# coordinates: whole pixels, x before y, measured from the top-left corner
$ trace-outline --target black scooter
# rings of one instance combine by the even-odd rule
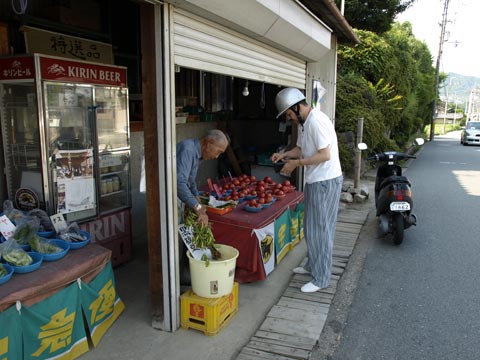
[[[375,194],[376,214],[379,219],[379,227],[382,235],[392,233],[394,244],[398,245],[403,242],[404,234],[404,230],[417,223],[417,217],[412,213],[413,203],[412,197],[411,184],[407,178],[402,175],[402,169],[398,162],[405,159],[416,158],[414,155],[392,151],[388,151],[368,156],[366,160],[382,162],[377,171],[375,183]],[[414,145],[423,145],[425,139],[417,138]],[[362,151],[367,148],[366,144],[362,143],[357,147]]]

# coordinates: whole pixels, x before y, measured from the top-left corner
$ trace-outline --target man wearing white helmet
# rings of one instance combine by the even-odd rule
[[[290,174],[295,168],[305,166],[304,212],[304,232],[307,243],[308,254],[305,266],[292,269],[295,274],[311,274],[312,280],[301,288],[301,292],[314,292],[329,286],[331,275],[333,242],[337,218],[338,206],[343,178],[339,157],[337,138],[333,124],[326,114],[317,109],[312,108],[306,101],[302,92],[295,88],[285,88],[277,94],[275,101],[278,112],[277,118],[282,117],[287,121],[291,120],[299,126],[298,136],[296,146],[290,150],[282,153],[275,153],[270,157],[273,162],[283,160],[285,164],[281,171],[282,174]]]

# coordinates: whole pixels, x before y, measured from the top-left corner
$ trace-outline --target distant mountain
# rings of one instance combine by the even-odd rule
[[[476,88],[480,88],[480,78],[471,76],[467,76],[454,73],[448,73],[448,77],[439,89],[439,95],[441,99],[445,100],[447,92],[447,86],[448,88],[448,102],[453,104],[456,99],[458,107],[464,107],[468,100],[472,89]]]

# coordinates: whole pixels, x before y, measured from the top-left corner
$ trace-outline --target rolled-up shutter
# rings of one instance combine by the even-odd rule
[[[265,44],[259,42],[242,34],[179,9],[174,10],[174,60],[175,64],[185,67],[216,73],[285,86],[291,86],[304,89],[306,84],[306,62]]]

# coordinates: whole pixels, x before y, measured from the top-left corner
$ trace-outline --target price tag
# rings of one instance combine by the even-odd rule
[[[219,188],[217,184],[213,184],[214,189],[217,195],[217,198],[220,199],[222,198],[222,193],[221,193]]]
[[[67,224],[63,216],[63,214],[56,214],[51,216],[50,217],[50,218],[55,229],[57,233],[58,233],[66,229],[68,225]]]
[[[209,178],[208,177],[207,182],[210,192],[214,191],[212,180]]]
[[[12,236],[16,228],[14,224],[11,221],[6,215],[2,215],[1,217],[0,215],[0,233],[2,234],[5,239],[7,239]]]

